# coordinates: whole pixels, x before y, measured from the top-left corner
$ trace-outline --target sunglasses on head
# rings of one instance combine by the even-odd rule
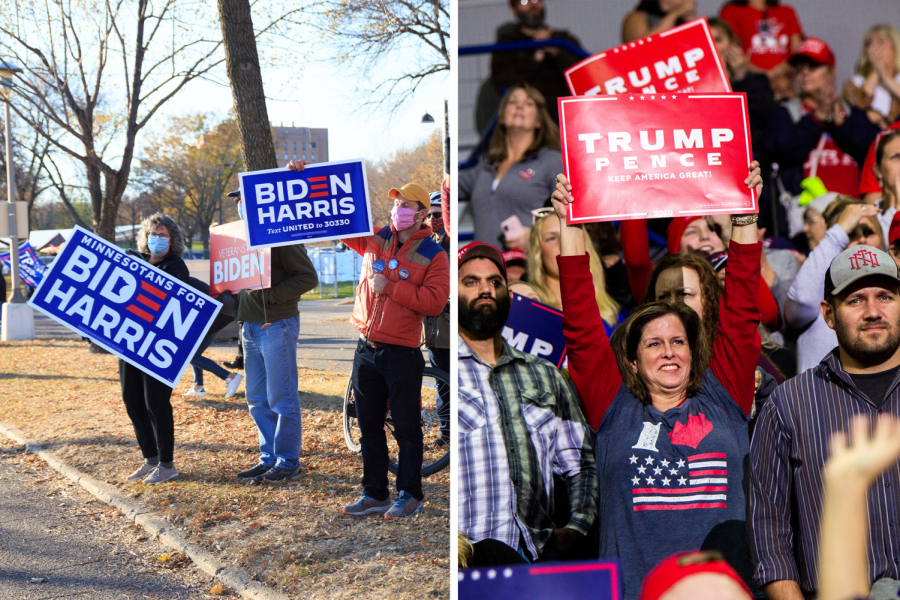
[[[542,207],[531,211],[532,217],[532,225],[534,225],[537,220],[555,212],[555,210],[551,207]]]

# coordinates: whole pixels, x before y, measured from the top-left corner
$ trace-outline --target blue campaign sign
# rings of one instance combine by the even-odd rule
[[[544,358],[552,363],[558,368],[564,366],[566,348],[562,323],[563,313],[559,310],[518,294],[511,293],[511,310],[501,333],[508,343],[519,350]]]
[[[19,246],[19,271],[20,279],[26,283],[29,287],[34,288],[38,287],[47,269],[39,259],[29,241]],[[11,269],[11,251],[0,255],[0,263]]]
[[[500,566],[466,570],[460,569],[458,576],[458,596],[459,600],[547,600],[620,600],[619,566],[616,560],[582,562],[550,563],[535,565]]]
[[[74,232],[32,296],[29,305],[171,387],[175,387],[222,305],[188,285],[151,266],[148,262],[128,255],[117,247],[82,228],[75,227]]]
[[[252,249],[372,235],[373,229],[364,159],[308,165],[302,173],[283,168],[240,173],[240,187],[248,245]]]

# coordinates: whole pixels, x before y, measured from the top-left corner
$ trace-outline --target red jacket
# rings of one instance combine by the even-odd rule
[[[428,227],[424,227],[412,235],[402,247],[398,248],[396,230],[391,226],[380,229],[372,236],[340,240],[363,257],[363,266],[351,322],[363,335],[372,341],[418,348],[421,342],[423,317],[440,315],[448,300],[450,291],[450,272],[448,254],[429,237],[433,231]],[[373,261],[381,259],[386,265],[382,272],[389,280],[382,294],[376,294],[369,284]],[[390,268],[389,264],[393,258],[398,261],[396,268]],[[400,277],[406,271],[408,276]]]

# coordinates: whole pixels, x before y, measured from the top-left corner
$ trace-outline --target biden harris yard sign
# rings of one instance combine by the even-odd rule
[[[158,269],[141,259],[130,256],[117,247],[81,228],[77,227],[30,300],[29,305],[83,336],[139,369],[171,387],[175,387],[221,307],[220,303]]]
[[[357,159],[308,165],[302,173],[284,168],[240,173],[240,188],[249,249],[282,246],[314,241],[322,241],[371,235],[373,230],[364,159]]]

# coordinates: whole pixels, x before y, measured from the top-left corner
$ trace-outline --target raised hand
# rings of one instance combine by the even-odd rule
[[[826,477],[831,481],[846,483],[850,480],[868,485],[873,481],[886,469],[897,462],[900,452],[900,420],[888,414],[882,414],[876,422],[874,435],[870,437],[868,419],[864,416],[855,416],[851,423],[849,434],[843,432],[835,433],[831,439],[831,455],[825,467]]]
[[[762,191],[763,181],[761,174],[761,169],[758,161],[754,161],[748,166],[749,176],[744,180],[744,184],[751,189],[756,189],[757,199]]]

